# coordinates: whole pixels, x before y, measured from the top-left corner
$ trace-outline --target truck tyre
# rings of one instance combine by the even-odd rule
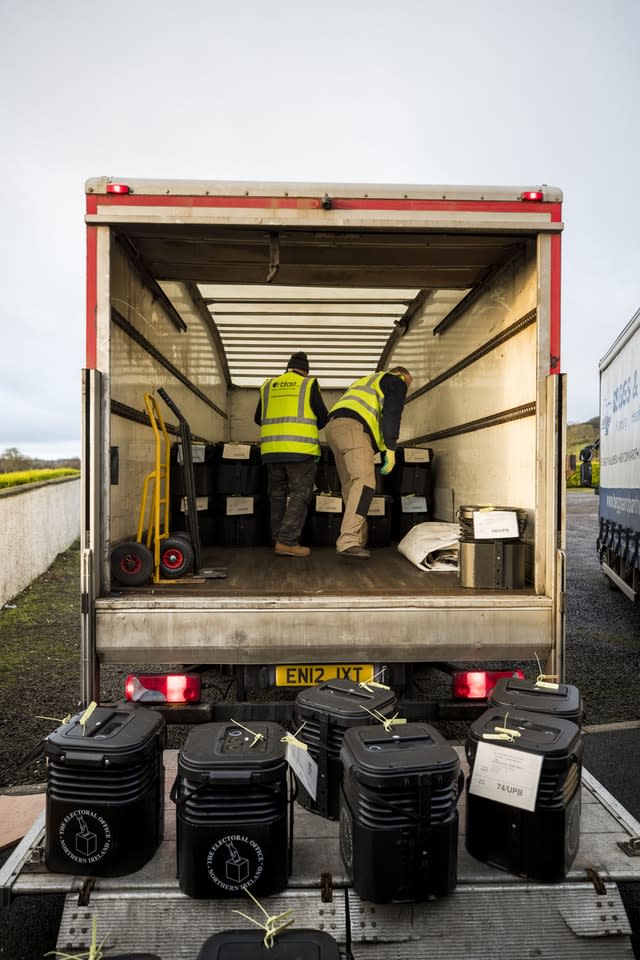
[[[176,579],[182,576],[191,566],[193,562],[193,549],[188,541],[179,537],[170,537],[161,542],[160,555],[160,572],[166,579]]]
[[[153,557],[151,552],[145,544],[133,541],[120,544],[111,553],[111,577],[122,585],[131,586],[143,584],[149,581],[153,570]]]

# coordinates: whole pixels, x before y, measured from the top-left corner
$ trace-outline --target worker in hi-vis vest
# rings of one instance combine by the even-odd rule
[[[311,549],[299,543],[313,489],[320,452],[318,433],[326,423],[327,409],[321,395],[317,379],[309,376],[309,363],[305,352],[297,352],[291,355],[285,374],[265,380],[260,390],[260,397],[254,419],[260,427],[260,447],[262,460],[267,466],[271,532],[275,555],[293,557],[309,557]]]
[[[391,370],[362,377],[355,381],[331,408],[325,430],[327,441],[333,452],[340,481],[344,512],[336,547],[338,555],[366,560],[370,555],[366,548],[367,532],[366,519],[375,490],[375,455],[379,452],[385,456],[380,472],[386,476],[395,466],[395,452],[406,395],[412,380],[411,374],[404,367],[395,366]]]

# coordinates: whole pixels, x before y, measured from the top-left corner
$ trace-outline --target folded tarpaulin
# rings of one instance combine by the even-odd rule
[[[460,529],[459,524],[445,522],[433,521],[414,525],[398,544],[398,550],[409,560],[420,569],[428,571],[457,571],[459,566],[459,545]]]

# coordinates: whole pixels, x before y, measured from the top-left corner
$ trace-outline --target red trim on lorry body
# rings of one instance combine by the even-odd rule
[[[561,370],[561,235],[553,235],[551,239],[550,290],[550,374],[559,374]]]
[[[86,369],[95,369],[97,362],[97,227],[87,226],[86,284]]]
[[[461,212],[469,212],[548,213],[552,222],[559,222],[561,218],[561,204],[553,202],[548,203],[520,201],[485,201],[410,199],[331,198],[331,210],[399,210],[420,211],[429,210],[438,211],[451,210]],[[99,206],[120,205],[131,206],[237,208],[308,209],[319,209],[322,205],[321,198],[295,197],[190,196],[117,195],[100,194],[98,200]]]

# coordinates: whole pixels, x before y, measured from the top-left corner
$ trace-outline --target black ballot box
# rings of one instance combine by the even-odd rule
[[[392,538],[399,541],[416,525],[432,520],[432,511],[431,500],[424,495],[406,494],[394,497],[392,505]]]
[[[545,683],[538,685],[536,681],[517,677],[504,677],[499,680],[489,695],[489,705],[497,707],[506,711],[513,710],[519,711],[524,710],[542,714],[546,714],[572,721],[581,727],[583,720],[583,704],[579,689],[573,685],[563,683],[553,684]]]
[[[583,740],[580,728],[572,721],[546,714],[492,706],[469,727],[465,748],[471,774],[467,784],[465,841],[468,852],[478,859],[520,876],[538,881],[558,882],[566,876],[578,851],[580,829]],[[540,772],[529,797],[518,777],[518,769],[530,764]],[[509,739],[492,739],[506,728]],[[482,758],[477,759],[482,744]]]
[[[215,445],[198,442],[191,442],[191,460],[193,468],[193,478],[196,496],[200,497],[211,495],[214,491],[214,467]],[[181,441],[172,445],[170,456],[170,496],[184,497],[187,493],[188,485],[185,475]]]
[[[115,706],[96,707],[83,724],[83,714],[78,714],[47,737],[45,744],[47,763],[47,783],[45,839],[45,863],[48,869],[56,872],[102,876],[121,876],[138,870],[153,856],[163,836],[164,769],[163,752],[166,736],[165,722],[159,714],[133,704],[123,702]]]
[[[308,512],[305,526],[304,537],[313,546],[319,547],[323,546],[334,547],[340,532],[343,516],[343,504],[340,494],[332,493],[315,493],[312,497]]]
[[[326,444],[320,444],[320,455],[317,466],[316,481],[316,488],[319,492],[327,494],[335,494],[340,495],[341,485],[333,453],[330,447]]]
[[[214,542],[218,545],[229,547],[241,547],[264,546],[269,542],[268,530],[269,520],[269,510],[266,498],[252,495],[224,495],[214,498],[213,514],[215,527],[215,535]]]
[[[253,443],[243,443],[219,442],[214,445],[212,458],[213,476],[213,493],[220,495],[250,496],[265,493],[267,488],[266,473],[261,461],[259,444]]]
[[[257,897],[280,893],[288,883],[288,855],[286,763],[283,727],[274,723],[253,721],[245,728],[231,722],[205,723],[192,730],[178,756],[178,773],[170,794],[176,808],[178,878],[181,890],[192,898],[209,899],[239,896],[246,887]]]
[[[345,732],[351,727],[381,722],[374,717],[376,712],[384,717],[391,717],[395,711],[397,697],[391,689],[368,688],[348,679],[333,679],[300,692],[295,701],[295,728],[302,727],[297,738],[306,744],[310,755],[318,765],[317,796],[313,799],[302,784],[298,784],[298,802],[304,807],[328,819],[337,819],[339,814],[339,792],[342,779],[342,764],[340,758],[340,750]]]
[[[272,945],[268,949],[263,942],[265,934],[258,930],[231,930],[213,934],[203,945],[198,955],[198,960],[342,960],[336,940],[329,934],[321,930],[301,929],[286,929],[275,937]]]
[[[391,473],[387,475],[386,484],[388,492],[396,497],[410,494],[424,496],[430,503],[432,494],[432,473],[433,449],[426,447],[418,447],[404,446],[397,448],[395,465]]]
[[[458,799],[462,781],[458,755],[436,730],[425,723],[409,723],[386,730],[382,726],[350,729],[345,734],[340,755],[344,768],[340,807],[340,848],[342,858],[355,890],[361,898],[377,903],[422,901],[451,893],[457,883]]]
[[[392,533],[392,510],[393,498],[388,495],[375,494],[373,498],[366,518],[367,530],[367,537],[366,546],[371,547],[385,547],[390,545]]]

